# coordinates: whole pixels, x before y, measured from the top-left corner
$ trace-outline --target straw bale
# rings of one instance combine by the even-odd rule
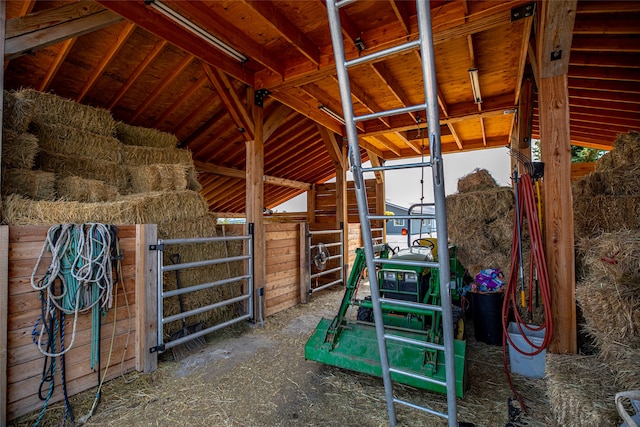
[[[115,186],[109,185],[101,181],[83,178],[76,176],[66,176],[68,177],[57,178],[56,183],[59,197],[63,199],[89,203],[98,202],[104,202],[116,200],[120,194]]]
[[[572,189],[574,196],[590,196],[599,195],[622,196],[636,196],[640,195],[640,189],[637,184],[638,179],[640,176],[640,168],[636,164],[632,169],[626,166],[597,171],[590,174],[573,184]]]
[[[610,343],[607,348],[607,351],[600,354],[601,359],[608,363],[614,375],[614,379],[618,390],[640,390],[640,349],[631,347],[625,343]]]
[[[447,216],[448,222],[455,221],[466,222],[471,218],[482,219],[485,223],[489,223],[512,213],[515,201],[513,193],[510,187],[497,187],[487,190],[465,193],[460,193],[447,196],[446,201]]]
[[[35,106],[35,114],[33,118],[33,122],[44,123],[54,123],[63,124],[83,130],[106,136],[115,136],[116,132],[115,121],[108,110],[84,105],[68,99],[49,93],[44,93],[31,89],[25,89],[16,92],[16,96],[32,100]]]
[[[102,181],[117,188],[120,192],[124,192],[127,186],[128,180],[127,172],[124,166],[120,163],[81,156],[59,154],[49,151],[41,151],[36,160],[37,165],[44,171],[55,172],[59,177],[75,176],[79,176],[83,178]]]
[[[478,168],[471,173],[459,179],[457,186],[459,193],[464,193],[487,190],[490,190],[498,186],[496,181],[486,169]]]
[[[623,230],[640,228],[640,196],[616,196],[597,195],[586,197],[574,197],[574,225],[575,235],[579,237],[591,237],[596,236],[604,232],[614,232]]]
[[[602,233],[593,238],[586,237],[577,240],[576,245],[578,249],[577,259],[580,265],[581,277],[594,279],[598,278],[602,279],[609,278],[615,280],[620,279],[626,276],[640,278],[640,230],[626,230],[609,233]]]
[[[123,143],[127,145],[138,146],[143,146],[161,148],[176,148],[179,142],[176,136],[170,133],[160,131],[155,129],[129,125],[120,121],[116,123],[117,138]]]
[[[629,131],[631,132],[619,134],[613,144],[614,149],[604,155],[596,161],[596,171],[601,171],[615,168],[626,167],[635,168],[640,162],[640,132],[634,131]]]
[[[32,100],[26,98],[18,95],[15,91],[5,91],[3,93],[3,129],[9,129],[17,133],[22,133],[26,132],[31,121],[35,113],[35,106]]]
[[[183,190],[187,188],[187,178],[184,164],[154,164],[152,165],[146,165],[129,167],[130,184],[130,189],[132,193],[140,193],[158,191]]]
[[[7,196],[11,194],[16,194],[28,197],[37,200],[54,200],[56,196],[55,187],[55,178],[53,173],[45,172],[36,170],[22,169],[5,169],[2,174],[2,195]]]
[[[132,166],[138,166],[156,164],[183,164],[191,167],[193,163],[191,152],[185,149],[168,148],[145,147],[124,145],[123,150],[124,155],[123,160],[125,165]]]
[[[35,163],[35,159],[38,151],[38,140],[36,136],[27,132],[18,133],[10,129],[4,128],[2,136],[2,167],[18,169],[32,169]]]
[[[134,205],[136,210],[136,220],[132,223],[149,224],[159,224],[168,222],[185,220],[203,216],[209,212],[207,203],[201,195],[197,192],[189,190],[182,190],[180,191],[175,191],[153,192],[121,196],[120,201]]]
[[[545,373],[547,382],[547,392],[551,409],[559,426],[567,427],[595,427],[619,425],[620,423],[614,401],[614,397],[617,390],[614,385],[612,373],[607,365],[594,356],[566,355],[554,354],[547,352]]]
[[[203,187],[198,180],[198,173],[194,165],[190,165],[186,167],[185,173],[187,182],[187,188],[190,190],[201,191]]]
[[[640,278],[633,279],[625,278],[615,281],[604,281],[597,278],[580,282],[576,288],[576,296],[585,320],[585,330],[594,338],[597,345],[604,354],[610,353],[608,346],[614,343],[623,343],[630,348],[640,350]]]
[[[35,123],[32,127],[33,132],[37,136],[40,143],[40,147],[44,150],[70,156],[79,156],[118,163],[122,163],[122,143],[117,139],[109,136],[105,136],[72,127],[65,124],[56,123],[52,124],[48,123]]]

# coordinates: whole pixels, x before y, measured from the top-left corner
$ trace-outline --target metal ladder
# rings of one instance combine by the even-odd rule
[[[327,9],[348,141],[350,165],[353,174],[367,269],[371,272],[376,271],[375,265],[383,262],[389,265],[393,260],[374,258],[370,221],[385,220],[389,218],[369,214],[363,176],[365,172],[431,167],[434,187],[435,215],[394,215],[395,219],[419,220],[436,218],[437,239],[445,243],[438,246],[438,262],[394,261],[399,265],[409,265],[439,269],[442,306],[438,306],[381,298],[376,274],[369,275],[374,317],[390,425],[397,426],[395,403],[446,418],[450,427],[457,426],[457,409],[455,379],[453,325],[450,289],[450,276],[444,182],[437,100],[434,53],[429,0],[417,0],[417,19],[419,30],[419,39],[347,61],[345,57],[339,13],[339,9],[352,3],[356,0],[326,0]],[[400,52],[417,48],[421,50],[425,100],[423,104],[354,117],[348,68],[383,58]],[[407,338],[385,332],[381,306],[383,302],[442,312],[444,345],[410,340],[414,344],[444,352],[445,362],[446,382],[389,366],[386,340],[391,340],[407,342]],[[426,110],[431,161],[411,164],[362,168],[356,125],[360,121]],[[394,396],[391,373],[409,376],[445,386],[447,391],[447,414],[430,408],[399,399]]]

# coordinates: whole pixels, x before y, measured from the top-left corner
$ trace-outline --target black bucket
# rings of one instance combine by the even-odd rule
[[[472,308],[475,340],[483,342],[492,345],[502,345],[503,335],[502,316],[503,292],[487,293],[477,293],[471,292]]]

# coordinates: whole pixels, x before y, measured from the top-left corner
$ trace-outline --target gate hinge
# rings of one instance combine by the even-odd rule
[[[163,344],[158,346],[152,347],[150,349],[150,353],[156,353],[156,352],[160,353],[165,351],[165,345]]]
[[[154,245],[149,245],[149,250],[155,251],[156,250],[164,251],[164,244],[156,244]]]

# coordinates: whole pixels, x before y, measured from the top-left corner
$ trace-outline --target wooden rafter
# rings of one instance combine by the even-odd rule
[[[389,69],[384,62],[379,62],[370,64],[372,69],[384,83],[401,105],[403,107],[407,107],[406,101],[410,98],[404,89],[399,85],[398,80],[394,77]],[[416,113],[409,113],[413,120],[416,121]],[[398,2],[392,1],[393,4],[402,2]]]
[[[201,125],[185,139],[181,142],[180,146],[184,147],[188,145],[212,127],[218,123],[218,121],[228,112],[223,108],[221,108],[213,114],[206,122]],[[192,115],[186,117],[173,131],[173,133],[178,134],[192,121],[196,119],[196,117]],[[217,101],[217,95],[213,95],[201,103],[202,109],[204,109],[213,102]]]
[[[522,37],[522,42],[519,56],[518,57],[518,68],[516,81],[515,94],[515,98],[514,103],[519,103],[520,91],[521,87],[522,87],[525,69],[528,53],[528,46],[529,48],[531,30],[533,22],[533,17],[524,18],[524,23]]]
[[[129,21],[125,23],[124,27],[119,34],[115,42],[111,45],[109,49],[100,61],[95,67],[91,75],[82,88],[76,98],[77,102],[82,103],[86,95],[93,87],[98,79],[104,72],[114,58],[127,41],[135,29],[137,25]]]
[[[416,153],[416,154],[420,154],[421,153],[420,149],[409,140],[406,136],[406,135],[401,132],[394,132],[394,134],[404,142],[409,148],[413,149]]]
[[[362,106],[372,113],[380,112],[385,110],[367,93],[367,91],[359,85],[351,78],[350,90],[351,88],[351,94],[353,98],[362,104]],[[378,120],[382,123],[388,128],[392,127],[391,126],[390,121],[388,117],[380,117]],[[337,83],[337,77],[333,76],[334,79]]]
[[[368,157],[372,167],[379,167],[383,166],[383,160],[374,153],[370,151],[367,151]],[[382,171],[375,171],[374,173],[376,180],[376,182],[380,184],[384,182],[384,172]]]
[[[154,124],[154,127],[158,128],[168,117],[175,113],[178,109],[182,107],[189,98],[204,85],[204,83],[208,80],[206,74],[203,74],[198,80],[191,84],[187,90],[173,102],[171,106],[164,111]]]
[[[238,129],[246,129],[243,133],[245,140],[252,139],[254,134],[253,123],[246,108],[245,108],[228,78],[220,70],[215,70],[207,64],[202,64],[202,67],[211,83],[215,88],[221,100],[226,107],[235,124]]]
[[[263,131],[265,143],[268,142],[269,138],[276,132],[293,112],[288,106],[282,104],[278,104],[273,111],[270,111],[265,120],[264,127],[264,131]]]
[[[411,26],[410,24],[411,20],[409,11],[407,7],[406,2],[395,0],[389,0],[395,14],[402,26],[406,33],[409,34],[411,30]]]
[[[301,100],[300,94],[298,92],[302,89],[295,89],[293,90],[273,92],[271,96],[281,102],[317,123],[321,124],[336,133],[343,134],[342,125],[319,110],[317,106],[313,106]]]
[[[285,39],[290,43],[312,62],[317,65],[320,63],[320,55],[318,47],[303,33],[277,9],[273,3],[265,1],[244,0],[244,2],[263,16],[268,24],[274,29]]]
[[[385,149],[390,151],[398,157],[400,157],[400,150],[387,138],[383,135],[376,135],[378,136],[363,137],[364,140],[372,144],[376,143],[383,146]]]
[[[78,38],[73,37],[62,42],[60,48],[57,53],[55,58],[51,65],[48,69],[46,74],[38,87],[38,90],[44,92],[48,91],[50,85],[55,76]]]
[[[313,83],[309,83],[301,86],[300,85],[300,89],[308,94],[317,100],[319,105],[323,105],[343,118],[342,107],[338,101],[334,101],[332,97],[318,86],[317,84]],[[361,123],[357,123],[356,126],[360,131],[364,131],[364,125]]]
[[[138,117],[161,95],[162,91],[172,83],[174,79],[190,65],[195,58],[194,56],[189,54],[178,64],[170,70],[144,101],[138,106],[135,112],[130,119],[130,122],[135,122]]]
[[[342,149],[341,151],[342,144],[338,140],[336,134],[330,131],[321,125],[317,125],[317,128],[320,134],[326,148],[329,156],[336,166],[344,168],[343,162]]]
[[[93,2],[84,1],[45,10],[17,18],[8,19],[6,24],[4,61],[10,60],[31,51],[35,51],[58,43],[68,39],[96,31],[121,21],[122,17]]]
[[[142,62],[140,62],[133,72],[112,98],[107,107],[111,109],[116,105],[128,90],[144,72],[149,65],[156,59],[167,44],[166,40],[160,40],[155,44],[153,48],[146,56]]]

